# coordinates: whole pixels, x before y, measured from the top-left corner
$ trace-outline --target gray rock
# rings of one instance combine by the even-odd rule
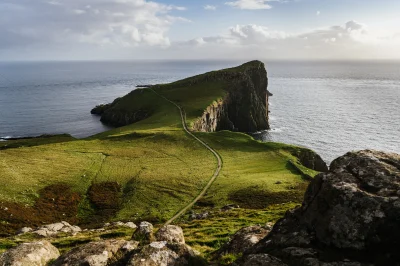
[[[135,223],[132,222],[128,222],[124,224],[124,226],[129,228],[136,229],[137,227]]]
[[[243,253],[247,250],[252,247],[256,244],[262,239],[271,231],[265,227],[257,226],[246,227],[241,229],[232,236],[230,241],[221,248],[218,252],[218,256],[222,256],[228,254],[236,254]]]
[[[59,258],[60,254],[57,248],[53,246],[50,242],[46,241],[41,241],[37,242],[29,243],[24,243],[14,248],[10,249],[4,253],[0,255],[0,265],[5,266],[44,266],[48,264],[52,260]]]
[[[134,241],[116,240],[101,240],[103,241],[92,242],[82,246],[73,249],[57,259],[54,263],[50,264],[53,266],[67,266],[76,265],[99,266],[105,266],[125,259],[125,257],[129,255],[129,253],[137,248],[139,243]]]
[[[159,241],[165,241],[171,243],[185,244],[185,241],[183,231],[181,227],[173,225],[168,225],[159,229],[159,230],[156,234],[156,239]]]
[[[241,264],[240,265],[245,266],[286,266],[288,265],[284,263],[278,259],[274,257],[267,254],[252,254],[254,255],[249,255],[244,263],[245,264]],[[234,264],[238,266],[239,264]]]
[[[63,233],[69,233],[74,235],[75,234],[82,231],[80,227],[71,225],[67,222],[63,221],[63,222],[45,225],[38,228],[33,231],[32,232],[32,233],[42,237],[52,237],[57,235],[62,232]]]
[[[19,235],[31,232],[33,231],[33,229],[29,227],[24,227],[20,229],[17,233],[17,235]]]
[[[238,209],[239,207],[239,205],[234,204],[231,204],[227,205],[221,208],[221,211],[228,211],[234,209]]]
[[[320,174],[310,183],[301,207],[287,213],[284,218],[277,222],[270,234],[247,252],[247,254],[268,254],[278,258],[288,265],[327,265],[400,265],[400,255],[398,251],[400,235],[400,203],[399,199],[400,183],[400,155],[367,150],[358,152],[351,152],[335,160],[331,164],[329,172]],[[241,263],[247,262],[244,258]]]
[[[154,241],[155,240],[153,231],[154,229],[153,225],[151,223],[147,222],[143,221],[145,222],[141,222],[138,228],[134,233],[132,237],[132,239],[138,241],[142,244],[148,244]]]
[[[190,214],[189,219],[192,220],[200,220],[207,219],[209,215],[209,213],[207,212],[203,212],[205,213],[194,213]]]
[[[168,266],[201,265],[206,265],[205,261],[200,257],[198,252],[195,251],[188,246],[184,244],[168,243],[165,241],[158,242],[154,242],[147,246],[143,247],[141,251],[133,256],[131,258],[127,265],[130,266]]]

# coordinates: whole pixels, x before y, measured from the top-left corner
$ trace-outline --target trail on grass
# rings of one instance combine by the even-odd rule
[[[218,153],[206,143],[194,135],[187,127],[186,120],[186,116],[183,108],[174,102],[153,90],[154,89],[148,88],[157,95],[176,106],[180,110],[181,121],[184,131],[200,143],[212,153],[216,157],[217,161],[217,167],[212,177],[207,184],[203,189],[198,196],[165,223],[165,225],[169,225],[182,215],[188,211],[194,204],[204,196],[215,180],[218,176],[222,168],[222,159]]]

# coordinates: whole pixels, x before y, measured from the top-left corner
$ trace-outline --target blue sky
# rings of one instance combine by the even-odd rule
[[[115,59],[246,59],[253,58],[274,59],[400,59],[400,1],[396,0],[267,0],[156,0],[152,1],[138,0],[0,0],[0,60],[72,60]]]

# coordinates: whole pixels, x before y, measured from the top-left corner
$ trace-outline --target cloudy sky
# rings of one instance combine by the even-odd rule
[[[140,0],[0,0],[0,60],[88,60],[123,59],[247,59],[251,58],[270,59],[400,59],[400,0],[201,0],[156,0],[152,1]]]

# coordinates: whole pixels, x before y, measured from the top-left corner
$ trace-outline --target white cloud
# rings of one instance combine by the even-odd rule
[[[213,11],[217,9],[217,7],[213,5],[205,5],[204,8],[206,10],[212,10]]]
[[[185,7],[164,4],[146,0],[87,0],[83,2],[78,0],[59,1],[61,0],[39,1],[18,1],[17,6],[21,6],[21,13],[14,12],[12,14],[0,9],[0,17],[8,23],[0,23],[0,49],[10,47],[37,45],[41,47],[53,45],[75,45],[82,43],[92,45],[134,47],[140,45],[160,46],[164,47],[171,45],[167,34],[172,24],[179,22],[190,22],[190,20],[179,16],[171,15],[171,11],[184,11]],[[21,17],[24,23],[13,23],[13,16]],[[3,36],[7,36],[7,40],[3,40]]]
[[[400,44],[400,35],[392,35],[387,39],[383,39],[377,35],[369,31],[366,25],[355,21],[350,21],[342,25],[338,25],[319,29],[310,30],[302,33],[294,33],[272,30],[264,26],[256,25],[237,25],[228,29],[225,33],[219,35],[206,37],[200,37],[178,45],[182,48],[181,52],[189,47],[196,49],[196,54],[205,54],[209,56],[238,58],[243,57],[254,57],[284,59],[298,59],[313,58],[328,59],[381,58],[394,56],[398,58],[400,54],[395,43]],[[396,55],[390,53],[397,49]],[[387,47],[387,51],[383,52],[383,47]]]
[[[267,3],[275,0],[236,0],[238,1],[234,1],[226,2],[225,4],[236,8],[243,9],[255,10],[260,9],[270,9],[273,7]]]
[[[320,16],[321,12],[319,11],[317,11],[316,14],[318,16]]]
[[[84,10],[78,9],[74,9],[76,10],[73,10],[73,14],[74,13],[78,15],[84,14],[87,12]]]

